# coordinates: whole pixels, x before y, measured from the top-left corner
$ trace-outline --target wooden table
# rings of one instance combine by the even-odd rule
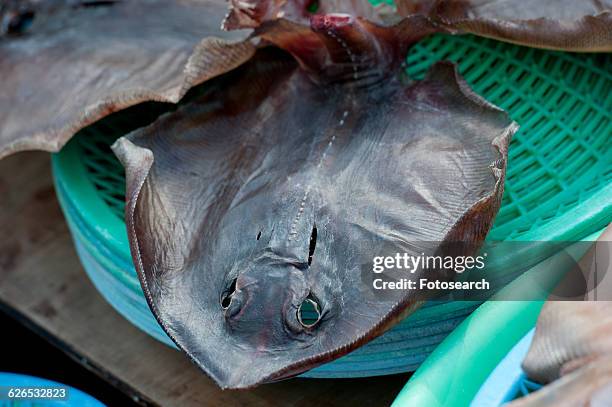
[[[248,391],[222,391],[179,352],[156,341],[130,324],[111,308],[97,292],[87,277],[78,260],[66,225],[55,196],[50,171],[49,155],[45,153],[22,153],[0,161],[0,305],[25,324],[39,333],[72,357],[144,405],[187,406],[388,406],[409,377],[402,375],[363,379],[330,380],[294,379],[264,386]]]

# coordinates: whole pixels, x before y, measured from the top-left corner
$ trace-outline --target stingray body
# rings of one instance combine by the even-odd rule
[[[289,377],[346,353],[385,331],[423,299],[416,293],[401,290],[378,295],[369,283],[373,257],[398,252],[434,254],[445,241],[481,242],[499,206],[502,193],[508,142],[516,127],[503,112],[471,93],[451,64],[437,64],[422,83],[404,83],[398,73],[402,38],[413,38],[403,29],[384,29],[345,15],[313,17],[311,28],[280,21],[259,31],[259,36],[291,52],[292,56],[274,47],[262,48],[249,63],[207,83],[204,93],[144,129],[118,141],[114,149],[126,167],[128,185],[126,217],[134,259],[150,306],[169,336],[223,388],[242,388]],[[306,321],[301,311],[307,305],[315,315]]]

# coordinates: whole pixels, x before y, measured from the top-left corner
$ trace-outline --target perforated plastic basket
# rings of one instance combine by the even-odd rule
[[[445,59],[458,62],[461,72],[476,92],[507,111],[523,127],[512,140],[504,201],[489,237],[494,240],[577,240],[604,226],[612,217],[612,100],[610,96],[612,90],[611,55],[578,55],[532,49],[469,36],[456,37],[437,35],[423,41],[412,49],[408,59],[408,73],[419,79],[433,62]],[[170,343],[148,310],[130,259],[123,217],[124,181],[122,168],[107,147],[134,121],[143,119],[123,112],[82,131],[61,152],[53,157],[53,168],[59,198],[76,241],[86,270],[100,291],[115,308],[135,324],[160,340]],[[445,303],[429,303],[382,336],[347,356],[308,372],[310,377],[351,377],[387,374],[414,370],[427,356],[478,304],[465,302]]]

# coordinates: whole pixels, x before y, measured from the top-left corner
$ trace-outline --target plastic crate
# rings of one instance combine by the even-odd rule
[[[460,71],[474,90],[505,110],[522,126],[512,141],[503,204],[488,239],[496,240],[577,240],[606,225],[612,217],[612,90],[612,55],[571,54],[532,49],[471,36],[436,35],[417,44],[409,54],[407,70],[415,78],[421,77],[429,65],[441,59],[458,62]],[[75,239],[86,270],[103,295],[125,317],[158,339],[171,344],[148,309],[131,261],[123,216],[125,182],[122,168],[108,146],[137,120],[143,119],[123,111],[83,130],[52,160],[58,195]],[[354,377],[388,374],[415,370],[429,354],[480,303],[458,302],[427,304],[384,335],[346,356],[307,372],[309,377]]]

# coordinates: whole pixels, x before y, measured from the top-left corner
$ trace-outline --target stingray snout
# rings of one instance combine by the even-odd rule
[[[255,265],[246,269],[243,273],[239,274],[222,300],[221,306],[227,322],[232,330],[236,332],[262,332],[262,328],[270,337],[266,340],[271,340],[279,344],[292,338],[294,335],[311,332],[322,318],[323,308],[317,297],[313,294],[303,270],[289,263],[266,262],[264,265]]]

